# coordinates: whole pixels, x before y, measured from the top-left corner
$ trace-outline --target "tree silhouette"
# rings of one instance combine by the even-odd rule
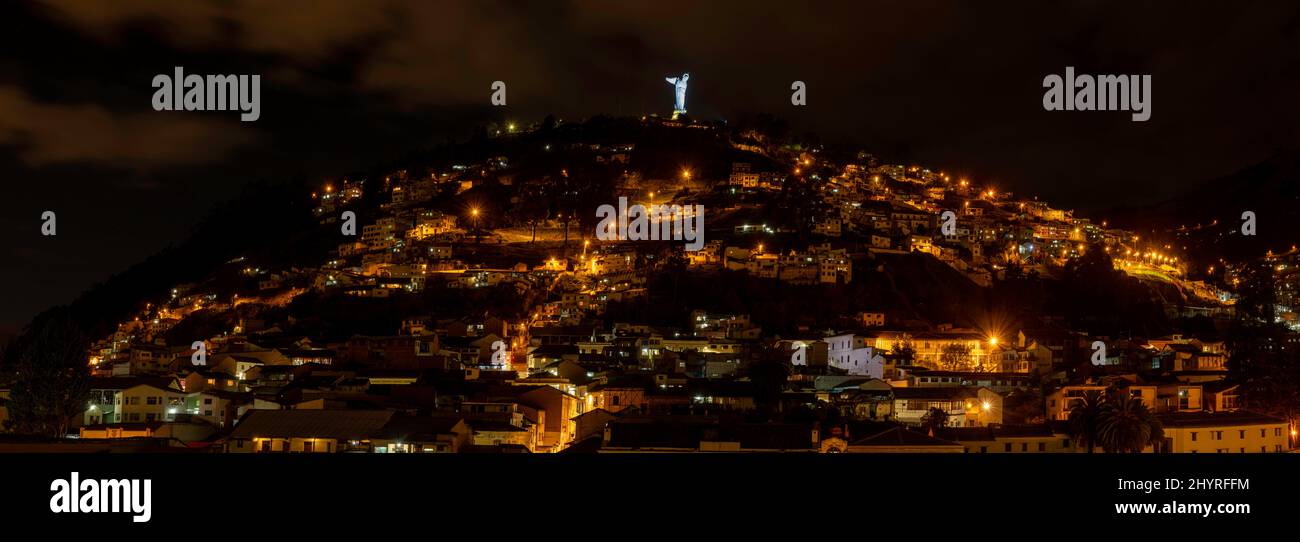
[[[1163,439],[1163,426],[1141,400],[1126,393],[1117,393],[1102,406],[1097,419],[1097,443],[1107,452],[1130,453],[1140,453],[1147,445],[1154,445]]]
[[[1097,423],[1106,400],[1104,395],[1097,391],[1085,391],[1082,400],[1071,406],[1069,410],[1068,421],[1070,434],[1076,445],[1086,447],[1087,453],[1093,453],[1097,442],[1098,435]]]
[[[943,347],[938,365],[941,370],[950,371],[967,371],[972,370],[973,358],[971,353],[972,349],[969,345],[965,344],[954,343]]]
[[[943,409],[936,407],[932,407],[921,417],[922,426],[926,428],[929,434],[933,436],[941,429],[947,426],[949,421],[950,416],[948,412]]]
[[[747,368],[747,373],[753,389],[753,395],[758,412],[766,420],[771,420],[780,409],[781,394],[785,391],[791,369],[786,354],[776,347],[764,347],[757,355]]]
[[[1267,261],[1257,261],[1246,265],[1239,277],[1240,281],[1234,319],[1230,324],[1226,336],[1227,347],[1231,353],[1227,363],[1230,379],[1240,384],[1246,407],[1294,420],[1300,411],[1300,346],[1286,340],[1287,329],[1275,322],[1276,298],[1276,283],[1272,266]]]
[[[65,308],[35,321],[29,329],[30,341],[19,354],[16,379],[8,402],[9,418],[7,423],[10,430],[21,433],[60,436],[66,435],[72,426],[74,419],[85,411],[89,395],[90,378],[86,353],[87,340]]]
[[[916,352],[912,343],[909,339],[905,338],[897,342],[892,345],[889,351],[889,356],[894,357],[898,365],[909,365],[914,364]]]

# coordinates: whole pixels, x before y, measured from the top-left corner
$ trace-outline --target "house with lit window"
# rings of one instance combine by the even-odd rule
[[[1068,420],[1070,411],[1074,406],[1083,402],[1089,393],[1098,393],[1104,398],[1111,393],[1128,393],[1132,398],[1141,400],[1152,412],[1157,412],[1170,403],[1169,393],[1180,393],[1173,388],[1166,388],[1166,396],[1158,399],[1160,394],[1159,387],[1155,385],[1138,384],[1122,379],[1116,379],[1107,382],[1064,386],[1047,395],[1045,399],[1047,418],[1053,420]],[[1195,395],[1194,401],[1185,389],[1183,393],[1184,405],[1189,409],[1192,401],[1198,406],[1194,407],[1199,411],[1199,390]],[[1178,406],[1178,401],[1174,398],[1173,403],[1175,410]]]
[[[938,437],[961,444],[967,453],[1072,453],[1080,451],[1068,433],[1049,425],[1029,425],[1027,426],[1010,426],[945,428],[937,432]]]
[[[644,408],[646,404],[646,383],[637,379],[625,378],[619,378],[611,380],[601,379],[586,388],[586,396],[588,401],[587,410],[600,408],[615,413],[630,407],[637,407]]]
[[[998,338],[970,330],[956,329],[944,326],[940,330],[910,334],[892,331],[867,332],[862,335],[862,345],[871,347],[878,352],[890,352],[902,345],[908,345],[915,351],[914,358],[916,364],[939,368],[943,362],[945,353],[959,351],[963,353],[963,361],[969,365],[968,370],[977,370],[981,368],[996,369],[1000,359],[992,356],[997,346]]]
[[[90,386],[90,398],[82,419],[85,425],[132,423],[159,421],[173,421],[178,414],[184,414],[186,395],[175,378],[163,377],[108,377],[92,379]]]
[[[205,391],[189,394],[186,401],[186,411],[193,418],[204,420],[219,427],[229,428],[252,406],[253,398],[252,393],[230,391],[219,389],[207,389]]]
[[[883,378],[884,374],[884,352],[878,352],[869,346],[865,346],[863,338],[852,334],[827,337],[822,341],[828,345],[827,356],[827,363],[831,366],[846,372],[850,375]]]
[[[1221,381],[1206,383],[1202,385],[1204,407],[1207,411],[1216,412],[1231,411],[1239,409],[1241,405],[1240,385]]]
[[[454,414],[448,415],[418,416],[398,413],[370,440],[375,453],[457,453],[470,442],[471,432],[463,417]]]
[[[392,411],[382,410],[249,410],[238,422],[223,446],[227,453],[328,453],[376,451],[372,440],[383,436],[382,430],[396,414]]]
[[[573,441],[577,427],[573,420],[580,412],[581,404],[578,398],[555,387],[547,385],[500,385],[477,394],[462,403],[462,410],[468,414],[497,413],[508,417],[508,423],[516,428],[522,428],[534,433],[533,440],[516,442],[515,438],[523,435],[503,434],[486,435],[489,433],[517,433],[513,428],[487,429],[491,424],[481,423],[479,419],[470,419],[470,424],[475,436],[475,444],[491,444],[496,440],[516,444],[524,444],[533,452],[557,452]],[[489,442],[477,442],[482,439]]]
[[[1166,453],[1280,453],[1292,451],[1295,438],[1293,430],[1285,419],[1244,411],[1227,411],[1223,412],[1178,412],[1159,415],[1164,433],[1164,440],[1155,447],[1155,452]]]
[[[1003,399],[1001,395],[985,387],[898,387],[893,389],[893,420],[906,425],[917,426],[923,425],[925,416],[933,409],[937,408],[949,414],[947,424],[954,427],[978,427],[1002,423],[1002,413]]]

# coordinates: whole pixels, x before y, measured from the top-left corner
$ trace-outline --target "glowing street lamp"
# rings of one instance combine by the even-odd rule
[[[478,218],[480,213],[479,208],[475,207],[471,209],[471,214],[475,231],[476,244],[479,243],[481,236],[481,231],[479,227],[479,223]]]

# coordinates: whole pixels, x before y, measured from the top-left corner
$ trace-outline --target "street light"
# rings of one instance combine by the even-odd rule
[[[475,229],[476,244],[478,244],[480,240],[481,236],[481,231],[479,227],[478,216],[479,218],[479,209],[476,207],[471,209],[471,214],[473,219],[474,231]]]

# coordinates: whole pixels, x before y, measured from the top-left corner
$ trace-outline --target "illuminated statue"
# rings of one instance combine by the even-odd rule
[[[667,82],[675,86],[675,106],[673,114],[674,118],[686,113],[686,92],[689,76],[689,74],[684,74],[680,77],[665,78]]]

